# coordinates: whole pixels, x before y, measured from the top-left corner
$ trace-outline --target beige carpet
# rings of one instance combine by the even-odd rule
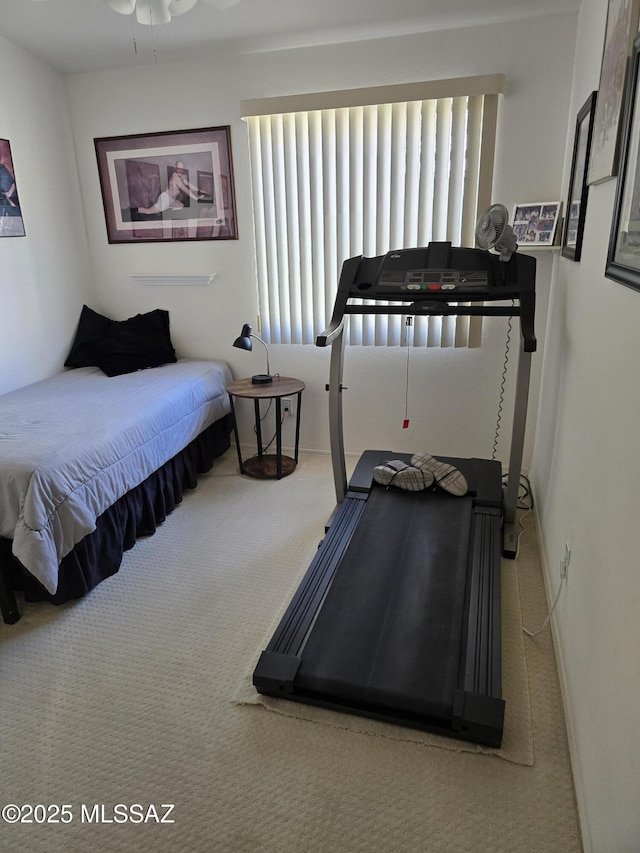
[[[552,640],[546,631],[537,639],[514,637],[514,645],[523,648],[529,687],[531,745],[516,760],[368,734],[236,704],[232,700],[274,620],[311,559],[334,501],[329,459],[304,453],[295,474],[277,483],[239,477],[231,452],[215,466],[153,537],[138,543],[126,556],[120,573],[82,600],[57,608],[41,604],[23,605],[23,619],[14,626],[0,625],[0,790],[2,803],[70,805],[71,823],[0,825],[0,850],[34,853],[121,853],[402,853],[484,851],[571,853],[581,848]],[[519,589],[523,622],[530,628],[542,623],[546,610],[533,524],[530,520],[508,595]],[[115,804],[157,805],[174,804],[173,824],[140,823],[112,824]],[[82,821],[95,805],[104,806],[105,823]]]

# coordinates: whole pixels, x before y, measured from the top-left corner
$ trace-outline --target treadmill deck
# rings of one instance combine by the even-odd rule
[[[259,692],[372,717],[494,746],[501,743],[504,712],[500,673],[500,580],[501,464],[484,460],[449,460],[465,474],[470,490],[463,499],[438,491],[409,492],[381,487],[372,481],[373,466],[383,459],[408,457],[381,451],[366,451],[358,465],[347,494],[292,601],[254,672],[254,683]]]

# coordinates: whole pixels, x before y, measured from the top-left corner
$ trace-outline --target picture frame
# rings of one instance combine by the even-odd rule
[[[0,237],[9,237],[26,236],[25,228],[18,194],[10,143],[8,139],[0,139]]]
[[[637,33],[640,8],[640,0],[609,0],[598,93],[595,111],[593,137],[588,174],[588,184],[593,185],[606,181],[616,176],[618,168],[621,126],[621,116],[630,55],[634,38]]]
[[[94,139],[107,233],[108,243],[164,242],[192,240],[222,240],[238,238],[230,131],[230,126],[99,138]]]
[[[625,105],[620,167],[614,204],[614,212],[604,276],[636,290],[640,290],[640,92],[638,84],[640,53],[640,34],[634,41],[627,94]]]
[[[593,131],[597,94],[594,90],[589,96],[579,111],[577,116],[571,168],[562,238],[561,251],[562,256],[576,262],[580,261],[589,187],[587,180],[587,176]]]
[[[518,244],[524,246],[528,249],[532,248],[549,247],[554,245],[562,206],[560,200],[550,202],[533,202],[521,203],[514,205],[512,221],[514,233]]]

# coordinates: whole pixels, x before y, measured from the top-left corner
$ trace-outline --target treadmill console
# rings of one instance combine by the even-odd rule
[[[427,247],[399,249],[374,257],[358,256],[347,259],[343,264],[331,321],[327,330],[318,336],[316,342],[318,346],[328,346],[346,314],[386,314],[496,316],[520,316],[526,351],[535,351],[536,345],[534,330],[535,296],[535,258],[515,251],[508,261],[501,261],[497,254],[476,248],[452,247],[451,242],[432,242]],[[510,300],[513,307],[503,305],[491,306],[492,302],[506,302]]]
[[[444,302],[484,301],[488,299],[502,299],[515,297],[520,288],[516,268],[518,264],[515,258],[512,263],[500,262],[498,257],[483,250],[452,247],[449,242],[430,243],[427,247],[395,250],[374,258],[361,257],[347,277],[350,283],[345,282],[351,297],[368,300],[409,301],[422,302],[429,300]]]
[[[388,294],[391,299],[397,292],[410,294],[447,292],[450,296],[463,295],[471,291],[475,293],[487,293],[489,289],[489,273],[481,270],[464,272],[453,270],[418,269],[406,271],[382,271],[376,289],[378,294]],[[357,287],[362,290],[368,290],[367,284],[363,283]]]

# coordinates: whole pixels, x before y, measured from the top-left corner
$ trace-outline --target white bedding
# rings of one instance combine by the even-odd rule
[[[97,368],[78,368],[0,397],[0,536],[13,539],[13,553],[22,564],[51,594],[57,590],[59,561],[96,526],[96,519],[113,503],[163,465],[206,428],[231,410],[225,387],[232,379],[228,365],[222,361],[181,360],[172,364],[109,378]]]

